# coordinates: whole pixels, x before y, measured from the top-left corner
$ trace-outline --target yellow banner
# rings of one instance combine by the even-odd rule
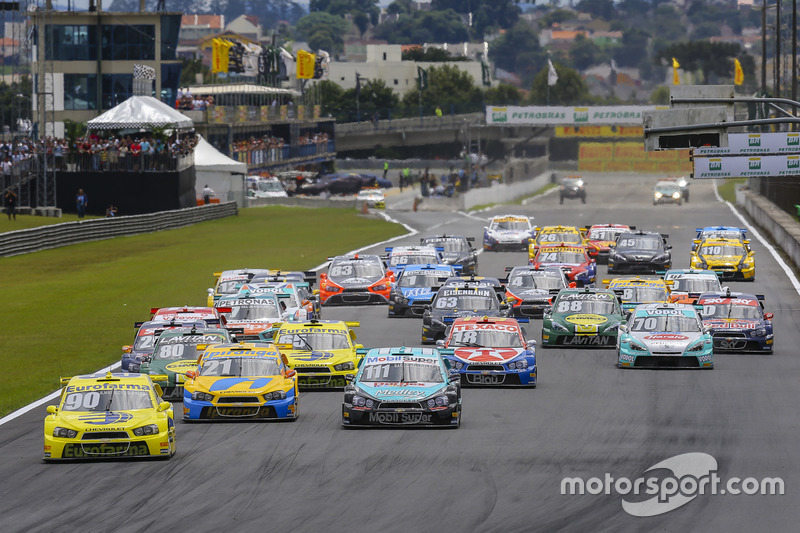
[[[608,160],[612,159],[614,146],[613,143],[580,143],[579,150],[579,161],[592,160]]]
[[[269,122],[269,116],[270,106],[266,105],[262,105],[261,107],[260,105],[260,121],[263,122]]]
[[[643,128],[640,126],[555,126],[555,136],[563,138],[569,137],[643,137]]]
[[[644,150],[644,145],[641,143],[614,143],[614,161],[643,161],[647,159],[647,154]]]
[[[297,55],[297,79],[312,79],[314,75],[314,70],[316,57],[315,54],[310,53],[303,50],[298,50]]]

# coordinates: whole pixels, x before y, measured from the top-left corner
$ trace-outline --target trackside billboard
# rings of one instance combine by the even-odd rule
[[[728,133],[728,147],[703,147],[694,149],[695,157],[704,157],[753,154],[751,155],[760,155],[790,153],[800,153],[800,133],[782,132],[774,133]]]
[[[486,106],[486,124],[491,125],[569,125],[573,126],[590,125],[642,125],[642,113],[649,110],[662,109],[668,109],[668,106],[601,106],[579,107],[543,106]]]
[[[732,178],[737,177],[767,177],[800,176],[800,154],[793,155],[745,156],[705,157],[694,156],[694,179]]]

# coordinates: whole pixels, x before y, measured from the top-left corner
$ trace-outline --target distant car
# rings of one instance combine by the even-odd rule
[[[153,380],[159,384],[163,391],[162,399],[180,401],[183,396],[183,383],[185,379],[185,371],[196,369],[198,356],[204,351],[207,345],[227,343],[231,342],[231,337],[228,330],[219,328],[176,328],[171,330],[165,330],[156,337],[156,342],[152,355],[145,357],[142,362],[139,371],[143,374],[149,374]]]
[[[559,188],[559,194],[560,204],[563,204],[565,198],[570,199],[574,199],[581,198],[582,203],[586,204],[586,195],[585,184],[583,180],[580,176],[566,176],[561,181]]]
[[[386,247],[385,250],[387,254],[386,259],[387,268],[391,270],[397,277],[407,265],[441,264],[442,256],[440,250],[432,246],[397,246],[395,247]]]
[[[456,275],[452,265],[408,265],[394,282],[389,296],[388,317],[411,317],[422,318],[426,305],[430,305],[436,293],[442,284],[449,278]]]
[[[483,247],[485,251],[503,251],[507,250],[518,251],[523,251],[527,249],[529,239],[533,238],[535,234],[528,217],[519,215],[500,215],[492,218],[489,223],[484,229]]]
[[[619,327],[618,354],[618,367],[623,368],[689,368],[712,369],[714,365],[711,334],[703,325],[695,308],[691,305],[654,303],[640,305],[631,313],[626,324]]]
[[[384,264],[380,257],[376,255],[369,255],[356,254],[348,256],[339,256],[332,258],[327,273],[320,273],[320,299],[322,305],[382,304],[387,303],[391,289],[391,284],[394,280],[394,274],[386,271]]]
[[[217,325],[222,323],[222,317],[221,313],[217,307],[184,306],[184,307],[151,308],[151,321],[177,321],[186,322],[196,320],[201,320],[210,325]]]
[[[423,313],[422,336],[422,344],[433,343],[437,340],[444,338],[447,327],[457,318],[468,316],[508,316],[509,305],[499,302],[495,288],[474,286],[469,288],[447,287],[440,288],[430,307]]]
[[[385,196],[383,192],[380,188],[366,188],[359,191],[356,199],[360,206],[361,202],[366,202],[368,207],[380,209],[385,209]]]
[[[713,238],[739,239],[740,240],[749,247],[750,242],[747,235],[747,229],[738,227],[728,226],[706,226],[708,227],[696,228],[697,233],[693,241],[692,247],[692,251],[695,251],[699,244],[706,239]]]
[[[207,305],[212,306],[220,297],[236,294],[241,284],[248,282],[257,274],[270,274],[270,269],[255,269],[243,268],[241,269],[228,270],[220,272],[214,272],[213,274],[216,279],[214,288],[207,288],[208,298]]]
[[[63,388],[58,406],[48,405],[44,425],[44,461],[68,460],[140,458],[170,458],[176,453],[176,445],[173,406],[160,398],[161,390],[146,374],[113,373],[109,372],[62,379]]]
[[[774,349],[773,314],[764,312],[763,305],[764,296],[727,290],[722,292],[712,292],[702,293],[696,303],[702,307],[702,323],[711,329],[715,352],[753,352],[772,353]]]
[[[565,271],[568,280],[582,286],[594,286],[596,279],[596,261],[589,257],[586,247],[578,245],[559,245],[541,246],[530,264],[536,269],[551,268],[560,268]]]
[[[447,338],[438,342],[437,347],[450,349],[444,353],[451,362],[451,366],[462,378],[462,385],[495,386],[499,385],[536,387],[537,377],[537,369],[535,353],[535,340],[526,340],[524,333],[517,320],[512,318],[482,317],[463,317],[455,320],[449,329]]]
[[[356,334],[352,328],[360,326],[358,322],[329,321],[312,320],[307,322],[289,323],[282,324],[274,336],[274,341],[290,367],[297,372],[298,386],[302,389],[315,389],[342,388],[346,386],[345,376],[354,372],[366,351],[361,344],[355,344]]]
[[[672,247],[667,244],[668,235],[639,230],[635,232],[626,232],[619,235],[615,246],[608,259],[608,274],[616,274],[635,273],[654,274],[658,271],[670,270],[672,262],[671,251]]]
[[[441,288],[459,288],[463,289],[476,288],[490,288],[494,290],[500,302],[504,302],[505,287],[499,278],[484,276],[461,276],[457,275],[447,279],[443,284]]]
[[[437,349],[429,348],[397,347],[393,348],[374,348],[369,350],[357,372],[345,389],[342,407],[342,427],[349,428],[359,426],[426,426],[458,429],[461,422],[461,396],[460,377],[450,372],[450,362],[444,359]]]
[[[673,180],[664,180],[662,179],[657,182],[653,190],[653,205],[668,203],[674,203],[678,205],[681,205],[683,198],[682,192],[680,186]]]
[[[588,243],[583,232],[577,226],[567,226],[557,225],[555,226],[545,226],[536,228],[536,237],[530,240],[528,248],[529,260],[533,260],[541,246],[550,246],[558,244],[565,245],[586,246],[589,255],[596,255],[596,250],[588,248]]]
[[[318,295],[314,293],[310,283],[303,281],[292,281],[280,276],[278,281],[274,276],[255,276],[251,282],[240,287],[240,292],[242,288],[249,287],[254,290],[257,286],[266,291],[273,290],[276,292],[290,291],[296,294],[299,301],[300,306],[305,309],[308,318],[319,319],[321,314],[321,307]]]
[[[616,244],[616,240],[619,234],[637,229],[635,226],[631,226],[619,224],[597,224],[586,227],[586,238],[589,247],[597,250],[596,260],[598,264],[607,264],[609,255]]]
[[[294,420],[298,417],[297,404],[298,391],[296,373],[287,366],[274,344],[258,343],[218,344],[210,347],[201,355],[196,370],[187,371],[184,385],[183,416],[184,421],[206,420],[236,420],[275,419]]]
[[[262,293],[254,294],[246,290],[232,296],[226,296],[217,301],[217,305],[225,309],[226,327],[242,330],[237,335],[237,341],[247,341],[256,342],[264,340],[263,334],[271,329],[274,324],[294,319],[293,311],[287,311],[286,305],[281,302],[275,293]]]
[[[623,312],[628,313],[641,304],[658,303],[669,303],[670,294],[669,287],[663,278],[642,278],[636,276],[634,277],[621,277],[610,279],[604,279],[603,284],[608,288],[614,291],[621,301]]]
[[[689,304],[694,303],[701,293],[706,292],[718,292],[723,290],[717,272],[710,270],[676,269],[670,269],[664,273],[663,277],[670,287],[670,303],[685,303]]]
[[[122,346],[121,369],[125,372],[139,372],[141,364],[145,357],[150,356],[153,352],[157,336],[161,333],[166,330],[178,328],[205,328],[210,326],[201,320],[177,321],[178,320],[168,321],[155,320],[157,321],[138,322],[134,324],[136,331],[133,344]]]
[[[755,251],[749,249],[745,242],[739,239],[719,238],[709,238],[702,241],[695,250],[691,252],[690,261],[691,268],[713,270],[717,272],[721,279],[728,280],[755,281]]]
[[[511,306],[511,312],[513,316],[522,317],[541,317],[546,309],[550,306],[553,298],[560,290],[568,287],[570,283],[561,268],[549,268],[539,269],[531,266],[506,267],[509,273],[506,285],[506,300]]]
[[[458,235],[450,235],[444,234],[440,236],[431,236],[425,237],[420,240],[421,245],[433,246],[441,249],[441,263],[456,266],[461,266],[461,273],[465,275],[478,275],[478,269],[477,265],[478,261],[477,252],[473,247],[474,237],[466,237]]]
[[[543,316],[542,331],[542,347],[568,347],[572,346],[603,347],[612,347],[616,344],[618,326],[626,321],[618,299],[612,290],[595,288],[563,289],[556,297],[551,308],[546,310]]]
[[[303,321],[318,318],[316,301],[303,299],[309,294],[299,292],[293,283],[280,283],[271,282],[267,283],[250,283],[243,285],[240,289],[239,295],[248,295],[252,297],[268,294],[272,294],[276,295],[283,309],[282,316],[284,320],[295,321]],[[302,285],[308,286],[304,282]]]

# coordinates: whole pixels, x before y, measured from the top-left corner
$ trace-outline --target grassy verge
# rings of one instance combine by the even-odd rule
[[[723,184],[718,186],[718,192],[723,199],[728,202],[736,203],[735,189],[736,185],[746,183],[747,178],[729,178],[724,180]]]
[[[121,346],[133,340],[133,322],[147,320],[150,308],[178,305],[205,305],[207,288],[213,284],[213,271],[245,267],[309,269],[325,261],[326,255],[335,255],[403,233],[402,227],[380,220],[359,216],[355,210],[269,207],[241,210],[237,216],[168,231],[87,243],[25,255],[0,259],[4,280],[4,305],[0,311],[0,323],[4,324],[2,337],[3,371],[0,376],[0,417],[58,388],[59,377],[91,372],[120,360]]]
[[[518,199],[513,202],[514,204],[521,205],[524,201],[535,197],[541,195],[550,190],[559,186],[555,183],[548,183],[542,187],[532,194],[528,196]]]
[[[25,229],[68,222],[72,222],[80,220],[76,214],[63,214],[61,218],[29,215],[17,215],[16,220],[9,220],[7,214],[0,212],[0,233]],[[98,218],[102,218],[95,216],[86,216],[85,219]]]

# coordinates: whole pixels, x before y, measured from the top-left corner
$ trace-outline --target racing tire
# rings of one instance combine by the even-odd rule
[[[586,202],[586,196],[582,196],[581,199],[582,203],[585,204]]]
[[[564,202],[564,197],[562,196],[560,196],[560,202],[558,203],[563,204]]]

